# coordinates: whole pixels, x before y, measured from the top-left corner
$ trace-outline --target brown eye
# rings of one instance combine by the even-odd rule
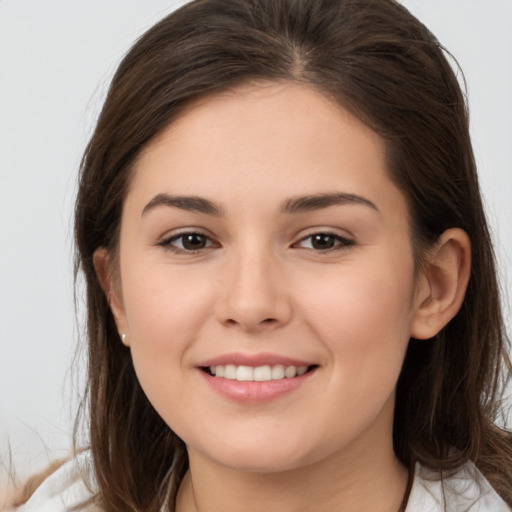
[[[334,247],[336,243],[336,239],[332,236],[327,234],[319,234],[311,236],[311,244],[314,249],[321,250],[330,249]]]
[[[340,249],[348,246],[353,245],[353,241],[331,233],[316,233],[304,238],[299,242],[298,247],[311,249],[319,252]]]
[[[211,247],[213,244],[212,240],[207,236],[200,233],[191,232],[189,233],[182,233],[166,240],[159,244],[168,249],[178,252],[196,252]]]
[[[207,245],[207,238],[203,235],[195,233],[190,234],[182,235],[182,245],[184,249],[189,250],[196,250],[205,248]]]

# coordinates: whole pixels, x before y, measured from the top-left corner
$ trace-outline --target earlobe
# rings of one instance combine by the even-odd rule
[[[112,272],[112,265],[109,252],[104,248],[99,248],[94,252],[93,259],[95,270],[99,281],[106,296],[120,335],[121,341],[127,346],[129,346],[127,338],[128,327],[119,285],[116,283],[115,278]]]
[[[411,330],[411,337],[418,339],[428,339],[434,337],[458,312],[463,302],[470,274],[471,260],[471,247],[469,237],[463,229],[453,228],[444,232],[428,255],[421,275],[418,281],[415,310]]]

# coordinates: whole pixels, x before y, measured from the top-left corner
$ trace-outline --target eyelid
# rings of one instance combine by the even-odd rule
[[[301,248],[315,252],[320,253],[325,253],[333,251],[342,250],[346,249],[351,246],[355,245],[355,240],[350,236],[343,235],[337,232],[332,229],[326,229],[318,228],[308,234],[300,237],[298,241],[293,244],[292,247]],[[322,235],[334,238],[338,242],[335,246],[331,248],[321,249],[316,249],[313,247],[300,247],[300,244],[306,240],[310,239],[316,235]]]
[[[219,247],[220,245],[210,234],[206,233],[204,229],[192,227],[187,228],[182,228],[175,232],[167,234],[160,238],[156,245],[157,245],[165,249],[178,254],[184,254],[191,255],[200,253],[215,247]],[[181,248],[173,245],[173,242],[188,235],[197,235],[206,238],[208,241],[208,245],[197,250]]]

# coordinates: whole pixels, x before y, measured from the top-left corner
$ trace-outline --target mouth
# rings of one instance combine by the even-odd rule
[[[293,379],[302,376],[315,370],[319,365],[302,366],[284,365],[279,364],[273,365],[252,366],[228,364],[204,367],[199,368],[208,375],[217,379],[224,379],[242,382],[260,382],[277,381],[285,379]]]

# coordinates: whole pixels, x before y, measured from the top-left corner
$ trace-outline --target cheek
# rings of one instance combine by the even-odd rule
[[[133,363],[140,385],[156,410],[170,426],[175,427],[176,416],[173,411],[180,410],[179,419],[187,416],[196,417],[190,409],[194,401],[182,399],[188,395],[191,386],[190,374],[187,370],[189,349],[195,345],[200,337],[201,329],[212,310],[211,289],[207,286],[208,280],[200,279],[193,279],[184,272],[173,273],[155,265],[144,272],[130,272],[128,268],[124,275],[123,286],[126,312],[129,326],[130,346]]]
[[[345,377],[351,375],[355,382],[377,382],[383,378],[392,382],[398,376],[409,339],[413,312],[412,301],[414,285],[414,273],[412,264],[407,260],[395,263],[394,259],[382,259],[378,265],[363,265],[358,269],[352,267],[348,272],[340,271],[337,279],[324,280],[321,290],[317,294],[304,293],[303,311],[309,325],[323,342],[331,353],[333,364],[341,365],[344,370],[338,374]]]
[[[126,264],[123,276],[123,293],[128,324],[131,350],[135,365],[140,373],[147,366],[152,378],[158,378],[151,368],[169,364],[175,366],[183,363],[183,357],[189,347],[193,345],[205,320],[211,315],[213,299],[211,287],[208,286],[208,280],[198,275],[199,269],[195,272],[195,277],[186,271],[177,272],[158,265],[148,265],[142,273],[139,266]]]
[[[324,423],[330,425],[330,433],[326,435],[326,441],[337,442],[339,430],[346,432],[349,437],[369,428],[386,407],[388,421],[392,421],[395,388],[400,373],[409,339],[411,312],[410,296],[413,283],[412,279],[399,279],[395,273],[372,273],[369,267],[364,274],[353,272],[324,287],[314,300],[304,303],[304,316],[307,320],[309,328],[324,345],[330,355],[326,367],[329,377],[328,384],[322,396],[329,414]]]

